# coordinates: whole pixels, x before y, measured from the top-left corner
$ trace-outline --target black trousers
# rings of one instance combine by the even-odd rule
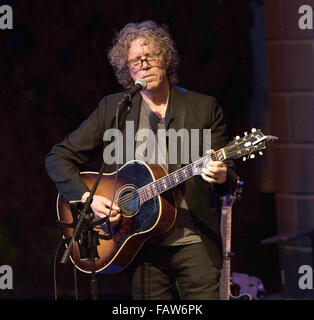
[[[185,300],[219,300],[219,292],[220,270],[214,265],[202,242],[199,243],[181,246],[172,246],[144,245],[140,252],[129,267],[128,272],[132,282],[132,296],[134,300],[174,300],[178,299]]]

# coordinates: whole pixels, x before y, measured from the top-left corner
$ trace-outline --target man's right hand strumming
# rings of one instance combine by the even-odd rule
[[[109,214],[110,209],[111,205],[111,201],[105,197],[97,195],[94,195],[93,200],[91,207],[95,215],[95,219],[97,220],[103,218]],[[114,227],[118,224],[121,218],[120,208],[116,205],[113,202],[112,209],[110,214],[110,218],[111,226]],[[85,202],[86,201],[90,193],[91,192],[85,192],[82,197],[80,201]]]

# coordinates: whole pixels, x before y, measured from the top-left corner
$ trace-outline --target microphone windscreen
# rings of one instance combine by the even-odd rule
[[[137,81],[136,79],[135,85],[138,84],[140,84],[142,86],[142,90],[143,90],[147,87],[147,83],[146,80],[142,79],[138,79]]]

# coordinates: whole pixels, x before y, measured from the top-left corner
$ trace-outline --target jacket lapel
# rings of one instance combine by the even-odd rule
[[[138,92],[133,98],[131,102],[131,109],[127,117],[127,121],[133,121],[134,123],[134,130],[137,131],[139,122],[140,111],[141,107],[142,98],[140,93]]]
[[[123,139],[123,147],[124,163],[131,160],[135,159],[135,146],[136,148],[135,139],[136,133],[138,129],[139,121],[141,106],[142,98],[140,93],[137,93],[133,98],[130,105],[131,107],[130,111],[126,118],[126,122],[124,124],[122,129]]]
[[[170,136],[168,139],[169,168],[169,172],[173,172],[181,167],[183,162],[182,160],[184,149],[183,151],[182,146],[189,145],[189,141],[185,140],[189,137],[184,136],[183,142],[179,137],[178,133],[180,129],[186,128],[186,101],[184,91],[181,87],[173,86],[171,92],[171,97],[170,102],[168,106],[169,110],[169,124],[167,129],[174,129],[169,131],[171,135],[172,134],[176,134],[175,138],[177,139],[177,150],[171,150],[175,147],[171,143]],[[172,159],[171,153],[176,153],[176,159]],[[177,161],[170,161],[175,160]],[[173,133],[170,132],[173,131]]]

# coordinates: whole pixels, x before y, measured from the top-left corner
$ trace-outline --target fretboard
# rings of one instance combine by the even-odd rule
[[[224,205],[224,203],[222,207],[221,218],[221,232],[223,244],[223,267],[221,271],[220,288],[220,300],[230,300],[230,274],[231,270],[230,265],[231,265],[230,261],[231,243],[231,231],[232,207],[232,203],[229,205]],[[224,196],[223,202],[225,201],[228,196]]]
[[[236,189],[233,195],[227,195],[222,198],[221,223],[221,231],[223,246],[223,267],[221,271],[220,287],[219,291],[221,300],[240,299],[251,300],[252,298],[247,294],[243,294],[238,297],[234,297],[230,289],[234,286],[231,280],[231,258],[233,255],[231,251],[231,240],[232,218],[232,207],[236,199],[239,199],[239,196],[243,189],[240,186],[244,183],[238,180]]]
[[[231,263],[229,258],[223,260],[223,267],[221,271],[220,288],[219,287],[220,295],[220,299],[223,300],[230,300],[230,267]]]
[[[202,169],[210,160],[217,161],[222,161],[226,159],[223,147],[211,155],[207,155],[179,169],[169,174],[142,187],[138,190],[140,197],[140,202],[141,204],[166,191],[197,175],[201,174]]]

